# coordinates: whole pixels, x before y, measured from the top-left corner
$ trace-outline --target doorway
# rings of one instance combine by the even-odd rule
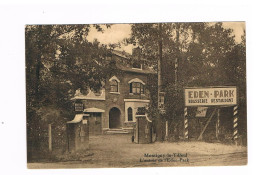
[[[109,114],[109,128],[120,128],[121,124],[120,123],[120,110],[118,108],[114,107],[110,109]]]

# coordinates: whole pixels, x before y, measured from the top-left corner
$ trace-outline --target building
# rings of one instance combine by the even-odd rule
[[[129,58],[132,56],[120,51],[113,51],[110,60],[112,64],[114,64],[118,71],[111,71],[111,73],[104,84],[103,88],[98,92],[94,92],[88,89],[88,93],[84,96],[78,89],[76,92],[74,97],[71,99],[75,101],[75,109],[79,108],[78,112],[83,110],[84,114],[89,114],[89,124],[90,134],[100,134],[108,132],[133,132],[133,127],[136,122],[136,115],[137,111],[145,111],[141,109],[143,109],[149,105],[150,99],[150,93],[146,87],[149,81],[149,77],[156,76],[156,72],[147,66],[143,65],[141,61],[136,62]]]

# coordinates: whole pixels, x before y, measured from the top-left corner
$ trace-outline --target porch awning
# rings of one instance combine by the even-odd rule
[[[89,113],[93,112],[97,113],[101,113],[105,112],[105,110],[97,108],[93,108],[95,107],[91,108],[88,108],[84,109],[84,112],[91,112]]]
[[[82,121],[83,117],[84,114],[76,114],[73,120],[66,122],[69,123],[78,123]]]

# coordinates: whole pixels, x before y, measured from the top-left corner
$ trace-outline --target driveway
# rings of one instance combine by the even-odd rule
[[[215,166],[220,165],[224,166],[231,165],[243,165],[247,164],[247,148],[242,146],[226,145],[218,143],[192,142],[177,142],[173,143],[165,142],[156,142],[152,144],[136,144],[131,142],[131,135],[125,134],[116,134],[112,135],[108,135],[90,136],[90,150],[87,151],[92,154],[87,154],[82,161],[73,161],[50,163],[28,163],[28,168],[90,168],[113,167],[150,167],[148,166],[157,167],[180,166]]]

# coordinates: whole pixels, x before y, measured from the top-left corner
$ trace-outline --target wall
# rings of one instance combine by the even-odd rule
[[[114,107],[116,107],[120,110],[121,114],[120,120],[121,122],[121,126],[124,128],[132,127],[134,125],[130,123],[125,121],[127,116],[125,108],[125,103],[124,99],[141,99],[148,100],[149,98],[149,92],[146,88],[145,93],[145,95],[138,95],[130,94],[130,86],[129,81],[135,78],[139,78],[140,79],[145,83],[147,83],[147,76],[143,74],[136,73],[130,72],[124,72],[119,75],[120,74],[112,74],[110,78],[113,76],[115,76],[120,80],[119,85],[119,94],[114,93],[110,93],[110,87],[109,80],[106,81],[105,90],[106,88],[106,99],[105,104],[106,108],[104,118],[104,127],[102,128],[109,128],[108,122],[109,120],[109,110]],[[138,103],[138,105],[142,106],[146,106],[142,103]],[[138,108],[132,104],[134,106],[133,110],[134,109]],[[130,103],[127,104],[130,105]],[[133,111],[136,112],[136,110]]]
[[[105,85],[105,96],[100,97],[99,100],[97,100],[85,99],[87,98],[82,96],[81,102],[82,101],[84,105],[84,109],[93,107],[105,110],[105,111],[102,115],[102,126],[103,130],[109,129],[109,112],[111,108],[115,107],[119,109],[120,111],[120,123],[122,128],[128,128],[133,126],[134,122],[126,122],[127,112],[126,114],[126,109],[127,109],[125,105],[129,106],[129,105],[133,107],[133,113],[135,114],[137,109],[137,105],[142,107],[146,105],[143,103],[125,103],[124,99],[139,99],[148,100],[150,95],[148,90],[146,88],[145,90],[145,94],[140,95],[130,94],[130,86],[129,81],[135,78],[139,78],[141,80],[146,84],[147,84],[147,74],[143,73],[142,70],[136,70],[131,68],[128,63],[126,63],[127,58],[122,58],[118,56],[113,56],[117,61],[117,63],[122,64],[120,65],[126,66],[127,70],[111,72],[110,77],[106,80]],[[115,76],[120,80],[119,85],[119,93],[111,93],[110,90],[110,84],[109,79],[114,76]]]

